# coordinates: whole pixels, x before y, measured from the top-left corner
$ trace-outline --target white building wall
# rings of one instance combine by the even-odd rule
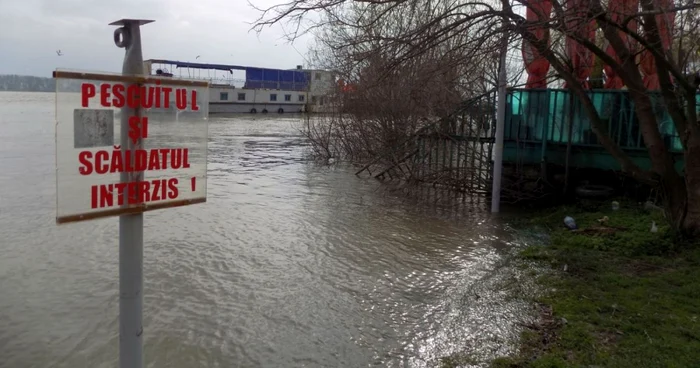
[[[332,107],[329,103],[330,101],[329,97],[336,92],[336,84],[335,75],[332,71],[315,70],[311,70],[310,73],[311,78],[309,88],[309,107],[311,112],[327,112],[332,111]]]
[[[308,97],[306,92],[278,90],[263,90],[236,88],[232,86],[212,86],[210,89],[210,113],[239,113],[252,112],[253,108],[258,113],[262,113],[266,111],[269,113],[277,113],[281,111],[285,113],[297,113],[305,111],[305,105]],[[289,101],[284,97],[289,95]],[[273,101],[273,95],[277,97]]]

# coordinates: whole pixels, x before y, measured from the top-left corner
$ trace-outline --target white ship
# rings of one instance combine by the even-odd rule
[[[209,101],[209,114],[226,113],[326,113],[335,110],[332,97],[336,90],[336,74],[330,71],[311,69],[303,69],[301,65],[289,70],[218,64],[197,63],[155,59],[149,59],[144,62],[145,70],[152,75],[172,76],[207,80],[211,82]],[[244,78],[236,78],[234,74],[244,74]]]

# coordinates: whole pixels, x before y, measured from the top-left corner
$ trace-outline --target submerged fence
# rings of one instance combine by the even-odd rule
[[[399,180],[416,184],[427,184],[449,190],[476,195],[490,194],[492,175],[492,148],[494,143],[496,94],[494,89],[484,94],[464,102],[456,111],[449,116],[420,129],[408,139],[377,158],[358,171],[358,175],[365,173],[382,181],[392,181]]]

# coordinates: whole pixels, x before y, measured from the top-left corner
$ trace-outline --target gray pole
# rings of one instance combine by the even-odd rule
[[[494,152],[493,158],[494,162],[493,173],[491,213],[498,213],[500,210],[501,183],[502,177],[502,163],[504,143],[504,132],[505,118],[507,77],[506,68],[506,58],[508,42],[508,37],[507,30],[504,30],[502,41],[498,79],[496,126]]]
[[[119,287],[120,291],[119,306],[119,368],[143,368],[143,331],[142,318],[143,296],[143,214],[123,215],[119,217]],[[140,30],[139,26],[150,21],[122,19],[109,25],[122,25],[114,33],[114,41],[117,46],[125,49],[125,55],[122,72],[125,75],[144,75]],[[120,127],[122,155],[127,150],[133,150],[142,144],[140,140],[134,145],[129,138],[129,128],[128,121],[130,116],[141,115],[140,108],[134,109],[126,106],[121,109]],[[143,180],[143,173],[128,173],[122,172],[119,179],[123,182]],[[127,199],[131,194],[127,189],[124,193]],[[124,207],[128,206],[128,200],[124,200]]]

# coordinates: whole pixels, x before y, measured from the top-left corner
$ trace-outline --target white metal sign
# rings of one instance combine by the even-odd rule
[[[137,77],[114,74],[102,74],[59,70],[54,73],[56,84],[56,145],[57,223],[61,223],[128,214],[205,202],[207,183],[208,105],[209,94],[207,82],[170,78]],[[128,132],[128,147],[123,147],[122,132]],[[121,127],[122,123],[128,124],[125,130]]]

